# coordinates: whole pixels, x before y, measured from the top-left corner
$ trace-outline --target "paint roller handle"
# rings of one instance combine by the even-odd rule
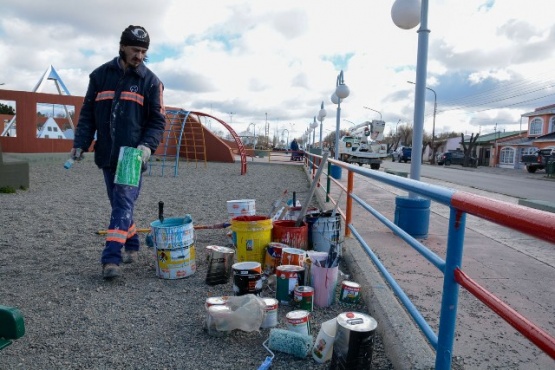
[[[162,224],[164,220],[164,214],[163,216],[164,210],[164,203],[163,201],[159,201],[158,206],[158,218]]]
[[[272,357],[268,356],[267,356],[265,360],[260,366],[258,369],[259,370],[266,370],[270,369],[270,367],[272,363]]]

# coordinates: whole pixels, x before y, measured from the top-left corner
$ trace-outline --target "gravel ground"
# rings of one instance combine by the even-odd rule
[[[89,159],[68,170],[63,170],[62,163],[40,162],[31,163],[31,184],[29,190],[18,190],[16,194],[0,194],[0,304],[19,308],[25,317],[25,336],[0,352],[0,369],[257,369],[268,354],[261,344],[268,336],[268,329],[252,332],[234,331],[222,338],[208,335],[203,329],[205,299],[210,296],[232,295],[232,283],[214,286],[205,285],[207,263],[205,247],[209,245],[229,245],[228,230],[197,230],[196,251],[197,272],[184,279],[172,280],[157,278],[152,251],[145,247],[141,249],[138,263],[123,266],[123,277],[108,282],[101,278],[100,254],[105,240],[96,231],[106,229],[110,211],[101,173]],[[227,221],[226,201],[233,199],[256,199],[257,214],[268,214],[274,199],[287,189],[303,202],[311,185],[300,165],[249,163],[248,174],[241,177],[239,164],[182,164],[179,176],[147,176],[135,212],[135,222],[139,228],[147,228],[158,216],[158,201],[165,201],[165,217],[178,217],[186,213],[191,214],[195,225],[211,225]],[[369,312],[364,304],[348,307],[338,303],[326,309],[316,308],[311,319],[313,338],[317,335],[321,323],[349,310]],[[310,358],[300,359],[277,351],[272,369],[326,369],[330,363],[318,364]],[[385,354],[381,338],[376,331],[373,358],[373,369],[393,369]],[[292,308],[280,305],[278,327],[285,328],[285,316]],[[262,295],[269,298],[273,294],[265,289]],[[349,269],[342,264],[340,269],[347,274]]]

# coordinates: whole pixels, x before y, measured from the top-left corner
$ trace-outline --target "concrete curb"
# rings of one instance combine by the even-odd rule
[[[356,239],[352,238],[346,238],[343,245],[343,258],[348,266],[354,280],[361,285],[361,294],[370,310],[370,314],[378,321],[378,330],[382,338],[387,356],[396,370],[415,369],[433,369],[435,365],[435,353],[419,329],[404,308],[399,302],[387,283],[373,264]]]
[[[375,318],[378,323],[377,329],[384,343],[385,353],[396,370],[427,370],[435,368],[435,352],[412,318],[398,300],[388,284],[383,278],[358,241],[350,236],[343,241],[342,256],[348,267],[353,280],[361,285],[361,294],[370,311],[370,315]],[[315,194],[321,209],[325,204],[325,193],[317,190]],[[311,173],[305,171],[311,181]]]

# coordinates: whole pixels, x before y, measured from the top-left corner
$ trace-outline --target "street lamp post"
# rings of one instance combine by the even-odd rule
[[[320,149],[323,150],[323,121],[325,117],[327,114],[326,110],[324,108],[324,103],[322,100],[321,107],[321,108],[318,115],[318,119],[320,122]]]
[[[314,148],[315,140],[315,133],[317,126],[318,128],[318,123],[316,121],[316,116],[313,117],[313,122],[310,127],[311,127],[313,136],[312,140],[312,144]]]
[[[409,29],[416,27],[420,22],[420,27],[418,31],[418,47],[416,71],[414,114],[413,145],[410,174],[412,179],[419,181],[422,155],[422,143],[428,51],[428,40],[430,31],[428,27],[428,6],[429,0],[396,0],[391,9],[391,15],[394,23],[400,28]],[[443,283],[443,291],[448,293],[444,295],[441,303],[435,363],[435,369],[450,369],[452,364],[452,358],[457,312],[459,286],[450,276],[446,276]],[[429,224],[430,200],[425,198],[420,198],[410,193],[407,199],[396,198],[395,224],[414,237],[427,237]],[[446,254],[445,263],[445,271],[451,274],[454,268],[462,265],[462,255],[454,252]],[[465,220],[464,214],[457,222],[464,228]],[[415,227],[410,226],[416,218],[420,219],[420,224]],[[415,207],[419,209],[418,213],[415,212]]]
[[[434,102],[433,119],[432,138],[431,142],[432,152],[432,154],[434,149],[435,133],[435,124],[437,109],[437,95],[435,90],[431,88],[426,86],[426,90],[427,89],[433,92],[434,96]],[[435,159],[436,158],[432,157],[432,164],[435,163]],[[411,81],[407,81],[408,83],[416,85],[415,83]]]
[[[380,116],[380,121],[382,121],[382,116],[381,112],[378,111],[368,107],[364,106],[363,107],[363,108],[373,111],[379,114]]]
[[[282,137],[284,134],[286,130],[287,132],[286,146],[289,146],[289,140],[288,136],[289,134],[289,130],[287,129],[283,129],[282,132]]]
[[[253,138],[254,136],[253,143],[253,149],[255,149],[256,143],[256,125],[254,123],[250,123],[248,127],[247,128],[248,131],[251,125],[253,126]]]
[[[337,104],[336,126],[335,137],[335,141],[334,158],[336,161],[339,157],[340,124],[341,100],[347,98],[350,92],[348,86],[346,86],[344,82],[343,69],[337,77],[336,82],[336,89],[334,93],[331,97],[332,103]],[[336,179],[341,179],[341,167],[337,166],[332,166],[332,176]]]

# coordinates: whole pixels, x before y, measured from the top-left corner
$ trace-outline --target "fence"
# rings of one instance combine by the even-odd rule
[[[555,214],[550,213],[487,198],[477,195],[441,187],[377,171],[351,165],[331,159],[328,162],[328,167],[325,190],[327,200],[335,205],[338,200],[331,197],[332,186],[336,186],[348,193],[345,209],[340,211],[345,221],[345,236],[353,235],[393,290],[436,352],[435,366],[437,370],[451,369],[452,359],[459,290],[460,285],[549,356],[555,360],[555,338],[521,315],[500,299],[474,281],[461,270],[467,214],[472,215],[552,243],[555,242]],[[416,251],[443,274],[443,284],[439,322],[439,329],[437,335],[426,320],[399,285],[352,223],[353,201],[377,219]],[[443,259],[380,213],[353,191],[355,173],[447,206],[450,212],[445,259]],[[332,166],[338,166],[347,171],[347,187],[330,176]],[[313,177],[323,158],[317,155],[307,154],[306,164]]]

